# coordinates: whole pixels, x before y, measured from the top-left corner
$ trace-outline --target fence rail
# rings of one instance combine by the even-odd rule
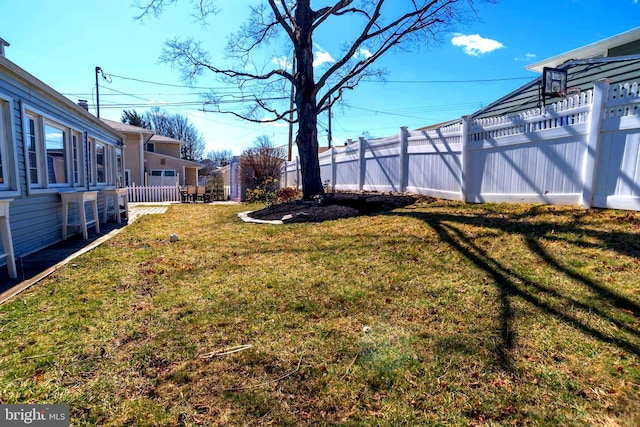
[[[640,89],[638,83],[611,85],[605,81],[598,81],[593,90],[576,94],[552,105],[516,115],[475,120],[465,116],[457,123],[436,130],[411,131],[403,127],[397,135],[370,141],[361,138],[357,141],[349,141],[345,147],[335,147],[319,156],[321,179],[335,190],[404,191],[436,197],[477,203],[492,202],[536,202],[640,210]],[[286,186],[301,186],[301,173],[298,160],[284,164],[281,183]]]
[[[127,188],[128,192],[128,198],[129,202],[180,202],[181,198],[179,186],[175,185],[176,186],[135,186],[135,184]]]

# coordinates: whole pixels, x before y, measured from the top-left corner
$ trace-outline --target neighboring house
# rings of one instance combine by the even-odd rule
[[[77,192],[113,189],[122,185],[124,172],[123,135],[116,131],[64,96],[0,54],[0,201],[12,200],[9,204],[9,215],[12,244],[16,257],[21,257],[60,241],[62,237],[62,205],[60,192]],[[102,195],[98,199],[99,210],[103,210]],[[72,209],[71,217],[77,216],[77,210]],[[0,41],[0,45],[9,46],[6,42]],[[7,263],[3,256],[0,264]],[[7,252],[7,248],[2,247],[2,253]]]
[[[529,70],[542,73],[545,67],[562,69],[567,70],[567,90],[569,94],[592,89],[595,81],[606,78],[612,84],[640,80],[640,27],[629,31],[553,57],[527,66]],[[472,118],[482,118],[507,115],[512,115],[541,107],[543,103],[541,90],[542,75],[536,79],[512,92],[472,114]],[[546,106],[561,99],[555,97],[546,99]]]
[[[102,118],[102,121],[124,135],[126,148],[124,154],[126,160],[125,185],[129,186],[188,185],[197,185],[198,179],[198,171],[203,165],[197,162],[181,159],[181,148],[185,143],[176,139],[154,134],[151,130]]]

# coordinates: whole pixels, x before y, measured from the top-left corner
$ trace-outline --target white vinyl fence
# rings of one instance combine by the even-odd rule
[[[350,141],[343,147],[335,147],[319,156],[322,180],[332,189],[407,192],[475,203],[506,202],[542,203],[640,210],[640,91],[637,83],[610,85],[605,81],[598,81],[592,91],[581,93],[549,106],[513,116],[479,119],[461,118],[460,122],[437,130],[413,131],[402,128],[399,134],[384,139]],[[286,186],[299,186],[301,182],[299,167],[297,161],[285,163],[281,183]]]
[[[172,186],[150,186],[146,187],[142,186],[137,186],[133,185],[127,188],[128,192],[128,202],[181,202],[181,196],[179,186],[176,185]]]

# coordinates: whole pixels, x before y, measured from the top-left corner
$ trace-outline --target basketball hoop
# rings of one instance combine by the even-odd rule
[[[559,96],[566,95],[567,87],[567,70],[544,67],[543,72],[543,96]]]
[[[566,97],[567,91],[567,70],[554,68],[544,67],[541,87],[542,91],[542,100],[544,106],[545,104],[546,97]]]

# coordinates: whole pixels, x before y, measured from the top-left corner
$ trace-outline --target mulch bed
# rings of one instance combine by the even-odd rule
[[[345,193],[340,192],[326,195],[316,200],[300,200],[278,204],[250,213],[249,217],[262,220],[281,220],[285,223],[318,222],[373,214],[411,205],[418,200],[418,196],[383,193]]]

